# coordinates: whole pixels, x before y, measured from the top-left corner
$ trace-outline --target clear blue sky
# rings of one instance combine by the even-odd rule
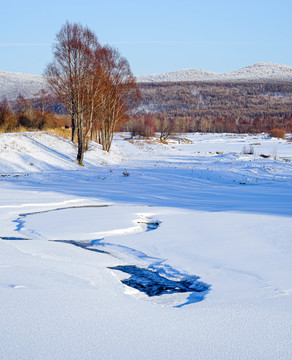
[[[292,0],[199,0],[155,0],[102,0],[54,0],[42,2],[41,0],[2,0],[1,5],[0,38],[0,70],[36,74],[42,74],[46,64],[52,60],[52,44],[55,40],[55,35],[66,20],[87,25],[95,32],[101,43],[108,43],[118,48],[129,61],[135,75],[158,73],[190,68],[194,68],[218,72],[232,71],[257,62],[274,62],[292,66],[292,28],[291,24]]]

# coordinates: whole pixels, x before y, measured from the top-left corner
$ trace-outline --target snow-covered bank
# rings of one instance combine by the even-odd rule
[[[291,343],[292,319],[291,217],[292,213],[292,143],[264,136],[199,134],[187,135],[192,143],[174,141],[167,145],[142,141],[130,142],[122,136],[116,137],[112,154],[104,154],[96,144],[86,155],[84,169],[74,164],[75,150],[71,144],[50,135],[29,133],[24,135],[0,134],[0,248],[0,263],[1,329],[0,354],[3,359],[256,359],[290,359],[292,355]],[[120,265],[133,265],[154,270],[161,275],[179,279],[192,275],[211,287],[199,300],[200,293],[174,293],[151,297],[121,283],[129,275],[109,268]],[[242,154],[243,147],[254,146],[254,155]],[[152,231],[147,231],[147,222],[161,224]],[[84,243],[84,248],[65,241]],[[267,160],[261,154],[272,155]]]

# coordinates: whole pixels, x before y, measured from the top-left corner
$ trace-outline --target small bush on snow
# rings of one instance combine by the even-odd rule
[[[245,154],[251,155],[254,154],[254,150],[253,146],[250,145],[249,148],[246,148],[246,146],[243,147],[242,153]]]
[[[285,139],[285,134],[286,134],[284,129],[275,128],[270,131],[269,136],[272,137],[278,138]]]

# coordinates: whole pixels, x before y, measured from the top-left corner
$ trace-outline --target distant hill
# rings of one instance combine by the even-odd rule
[[[3,97],[5,97],[9,100],[15,100],[20,93],[26,98],[32,98],[38,92],[42,89],[46,88],[44,77],[39,75],[33,75],[20,73],[16,73],[0,71],[0,102]]]
[[[176,82],[259,82],[292,82],[292,66],[270,63],[259,63],[248,66],[235,71],[223,73],[218,73],[194,69],[176,71],[162,74],[156,74],[136,77],[139,83]],[[0,71],[0,101],[4,96],[9,100],[15,100],[20,93],[26,98],[31,98],[42,89],[47,87],[44,78],[39,75],[33,75]]]
[[[234,81],[235,82],[241,81],[248,82],[257,82],[262,81],[266,82],[271,81],[292,82],[292,66],[270,63],[258,63],[240,69],[235,71],[223,73],[218,73],[194,69],[190,69],[182,70],[160,74],[146,75],[137,77],[137,82],[181,82],[185,81],[194,82],[200,81],[207,82],[209,81],[213,82],[217,82],[221,81],[226,82]]]

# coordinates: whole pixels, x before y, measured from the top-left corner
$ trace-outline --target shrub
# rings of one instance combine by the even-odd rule
[[[131,124],[131,136],[134,137],[137,135],[142,136],[144,136],[144,131],[142,121],[137,120]]]
[[[270,131],[269,136],[272,137],[278,138],[285,139],[285,134],[286,134],[284,129],[274,128]]]
[[[30,129],[35,129],[42,130],[46,122],[46,118],[44,114],[42,114],[39,112],[32,109],[28,109],[26,112],[17,114],[18,125]]]
[[[11,132],[16,130],[18,126],[18,123],[16,117],[12,115],[11,115],[7,117],[5,122],[3,126],[3,128],[5,131],[6,132]]]
[[[249,145],[249,148],[246,148],[246,146],[243,147],[242,153],[245,154],[251,155],[254,154],[254,150],[253,146]]]

